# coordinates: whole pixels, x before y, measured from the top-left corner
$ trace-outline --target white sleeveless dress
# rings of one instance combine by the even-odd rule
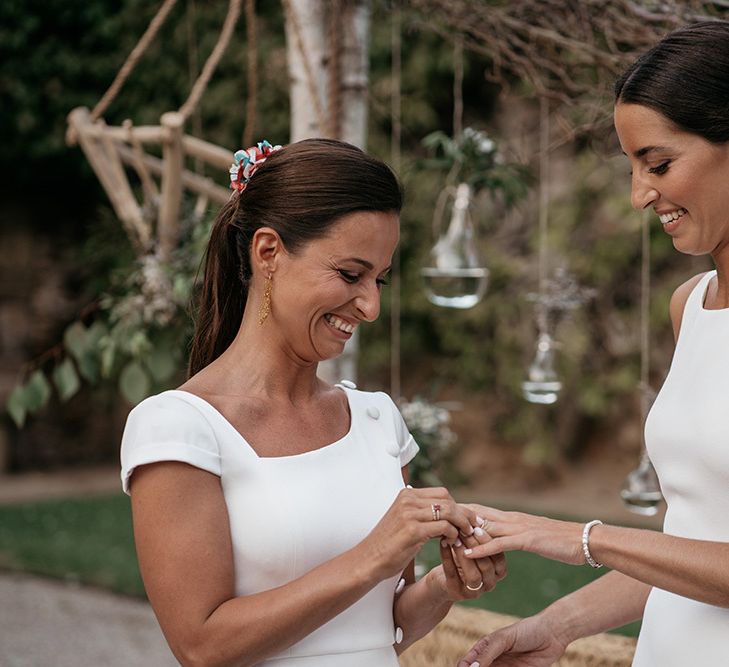
[[[709,282],[716,274],[715,270],[704,276],[690,295],[686,303],[674,356],[669,373],[646,421],[645,434],[648,452],[658,474],[667,507],[664,524],[664,533],[693,539],[729,542],[729,309],[705,310],[703,304]],[[729,665],[729,610],[689,599],[654,587],[649,596],[634,660],[633,667],[716,667]]]
[[[133,468],[152,462],[170,460],[185,462],[220,476],[228,512],[234,553],[235,595],[247,595],[282,586],[356,545],[374,528],[404,486],[401,470],[419,450],[394,403],[386,394],[363,392],[339,385],[346,391],[351,415],[350,430],[344,437],[328,446],[302,454],[283,457],[260,458],[233,426],[211,404],[188,392],[173,390],[146,399],[130,412],[122,441],[122,483],[126,493]],[[270,667],[397,667],[393,613],[394,592],[399,576],[382,582],[349,608],[276,657],[259,664]]]

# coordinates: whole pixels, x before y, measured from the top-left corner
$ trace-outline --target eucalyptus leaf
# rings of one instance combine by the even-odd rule
[[[80,359],[77,359],[78,370],[81,376],[90,383],[94,383],[98,382],[100,373],[100,364],[98,352],[90,350]]]
[[[76,321],[65,330],[63,338],[66,349],[78,360],[85,354],[88,346],[88,335],[87,330],[81,322]]]
[[[25,403],[24,386],[18,385],[13,390],[7,400],[6,404],[6,408],[10,416],[18,428],[22,428],[24,424],[27,413],[27,409]]]
[[[116,358],[116,345],[112,339],[108,336],[105,336],[101,342],[101,353],[100,357],[101,363],[101,373],[102,377],[107,378],[111,376]]]
[[[157,347],[144,359],[146,365],[155,381],[159,382],[163,382],[170,379],[177,369],[176,359],[172,352],[169,348]]]
[[[125,366],[120,375],[119,380],[119,388],[123,395],[131,404],[135,405],[149,395],[151,385],[149,376],[138,362],[132,361]]]
[[[66,358],[54,368],[53,375],[53,380],[59,395],[62,401],[67,401],[79,391],[81,384],[78,374],[74,365],[70,358]]]
[[[50,384],[42,371],[36,369],[24,387],[25,405],[28,411],[33,413],[38,411],[46,405],[51,395],[52,391]]]

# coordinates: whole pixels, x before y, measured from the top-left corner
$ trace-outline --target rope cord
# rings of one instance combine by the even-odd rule
[[[313,102],[319,128],[322,133],[326,132],[327,126],[326,120],[322,104],[308,57],[298,16],[290,0],[283,0],[283,4],[285,12],[293,29],[295,40],[302,59],[305,72],[306,81],[310,96]]]
[[[391,31],[392,75],[391,104],[391,159],[393,168],[398,175],[401,171],[402,93],[402,40],[401,33],[402,15],[401,10],[398,6],[393,12]],[[401,325],[400,321],[401,313],[401,258],[399,244],[393,255],[391,273],[391,299],[390,322],[391,337],[390,342],[390,393],[393,399],[397,402],[401,395]]]
[[[340,138],[340,120],[342,109],[341,72],[342,49],[341,20],[341,0],[330,0],[329,7],[329,40],[331,51],[328,70],[329,86],[329,97],[328,114],[329,118],[328,133],[331,138]]]
[[[641,336],[640,355],[640,381],[641,411],[642,423],[645,422],[650,406],[651,400],[649,380],[650,355],[650,244],[649,211],[642,211],[641,222],[641,275],[640,308],[640,332]]]
[[[463,87],[464,69],[463,46],[463,38],[461,34],[455,38],[453,60],[454,70],[453,93],[454,104],[453,109],[453,134],[456,139],[461,136],[463,129]]]
[[[188,52],[188,71],[189,83],[191,87],[199,74],[199,51],[195,28],[197,16],[196,4],[196,0],[187,0],[186,25]],[[198,137],[202,137],[202,116],[201,111],[198,107],[192,115],[192,124],[193,134]],[[193,162],[194,170],[197,173],[204,174],[204,162],[196,157]]]
[[[241,0],[230,0],[229,9],[217,42],[206,62],[200,75],[193,86],[188,98],[178,111],[185,121],[197,106],[217,66],[229,43],[239,16],[241,7]]]
[[[257,122],[258,61],[257,32],[255,5],[255,0],[246,0],[245,12],[246,16],[247,60],[247,91],[245,128],[242,145],[246,147],[251,146],[254,140],[254,134]]]
[[[136,66],[139,60],[155,37],[174,6],[177,0],[165,0],[144,33],[123,64],[109,88],[90,113],[90,122],[95,122],[107,110]]]
[[[549,171],[549,136],[550,132],[549,121],[549,99],[543,94],[540,99],[539,143],[540,147],[539,162],[539,195],[538,218],[539,231],[538,248],[538,267],[539,293],[543,297],[547,286],[548,262],[548,250],[547,246],[548,236],[548,223],[549,189],[548,185]],[[540,333],[544,332],[545,323],[539,323]]]

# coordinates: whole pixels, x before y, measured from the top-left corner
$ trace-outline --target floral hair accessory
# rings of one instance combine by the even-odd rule
[[[252,176],[260,166],[272,153],[281,149],[281,145],[273,145],[265,139],[252,148],[238,150],[234,154],[234,160],[229,170],[231,185],[231,189],[241,192],[245,189]]]

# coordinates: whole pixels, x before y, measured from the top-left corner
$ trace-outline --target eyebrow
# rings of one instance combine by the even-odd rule
[[[666,147],[660,146],[646,146],[634,152],[634,156],[637,158],[641,158],[650,153],[668,150]]]
[[[373,270],[375,266],[368,261],[363,259],[354,257],[355,258],[350,258],[346,261],[351,261],[359,264],[369,270]],[[392,266],[389,266],[381,273],[385,273],[391,270]]]

